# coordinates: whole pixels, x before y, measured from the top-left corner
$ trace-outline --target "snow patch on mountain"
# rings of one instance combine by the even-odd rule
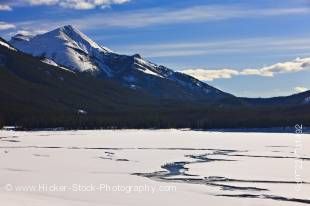
[[[137,69],[147,74],[153,75],[162,78],[166,78],[172,80],[171,77],[174,73],[174,71],[163,66],[155,64],[141,57],[141,55],[137,54],[135,54],[134,57],[134,63]]]
[[[134,63],[137,67],[138,70],[150,75],[153,75],[158,77],[163,78],[160,74],[159,72],[154,72],[156,71],[149,69],[152,68],[156,67],[156,65],[145,60],[141,58],[134,57],[134,61],[135,61]]]
[[[149,66],[147,67],[153,68],[151,67],[156,67],[157,65],[148,61],[144,59],[139,55],[139,57],[136,56],[134,57],[135,63],[142,65]]]
[[[66,68],[59,65],[55,62],[52,60],[45,58],[41,60],[41,62],[54,66],[59,68],[60,69],[65,70],[70,72],[75,73],[75,72],[71,70]]]
[[[58,66],[58,64],[52,60],[45,58],[42,60],[41,59],[42,62],[53,66]]]
[[[11,50],[16,51],[16,49],[12,47],[7,43],[3,41],[0,39],[0,45],[4,46],[5,47],[6,47]]]
[[[163,78],[163,77],[156,73],[146,68],[141,65],[138,65],[144,69],[142,69],[138,68],[138,70],[150,75],[153,75],[158,77]]]

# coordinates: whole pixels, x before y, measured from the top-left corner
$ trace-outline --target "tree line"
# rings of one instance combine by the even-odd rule
[[[59,112],[31,113],[19,111],[17,114],[13,113],[2,115],[0,119],[0,125],[6,125],[17,126],[23,129],[58,128],[71,129],[125,129],[129,128],[142,129],[152,128],[156,129],[173,128],[207,129],[222,128],[259,128],[282,127],[294,126],[296,124],[302,124],[306,126],[310,125],[309,107],[297,108],[278,108],[280,107],[271,108],[228,107],[224,108],[218,107],[209,107],[203,108],[191,108],[155,109],[150,109],[146,110],[142,109],[134,111],[109,112],[81,114],[77,113]]]

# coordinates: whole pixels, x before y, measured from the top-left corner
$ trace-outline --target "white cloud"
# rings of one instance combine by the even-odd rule
[[[300,86],[298,86],[294,88],[294,91],[299,93],[304,92],[308,90],[307,88]]]
[[[206,41],[194,42],[180,43],[182,42],[170,43],[143,44],[133,45],[125,45],[118,48],[118,50],[127,53],[133,53],[137,51],[147,57],[175,57],[204,55],[221,54],[237,54],[245,53],[243,54],[256,53],[266,53],[275,55],[278,53],[291,53],[295,55],[304,51],[309,51],[310,47],[310,37],[270,38],[261,38],[254,38],[236,39],[228,40]]]
[[[12,36],[15,36],[17,34],[21,34],[25,36],[34,36],[40,34],[42,34],[48,32],[47,30],[18,30],[17,32],[13,32],[9,33],[11,37]]]
[[[244,69],[244,70],[240,72],[240,74],[245,75],[261,75],[261,73],[259,69]]]
[[[277,63],[270,66],[265,67],[258,69],[246,69],[241,72],[240,73],[240,74],[245,75],[255,75],[271,77],[275,75],[275,74],[288,73],[297,72],[310,69],[310,58],[297,58],[294,60],[281,63]]]
[[[136,28],[157,25],[163,25],[189,23],[203,22],[225,20],[237,18],[256,18],[270,16],[301,15],[310,13],[310,7],[284,8],[257,8],[242,6],[201,5],[197,6],[182,8],[156,8],[117,12],[107,12],[98,13],[71,19],[64,19],[60,21],[54,22],[48,19],[35,21],[21,22],[19,23],[27,23],[37,27],[41,24],[45,25],[49,24],[57,26],[67,24],[72,24],[76,25],[81,29],[87,28],[110,27],[117,27]],[[124,4],[133,0],[25,0],[32,5],[54,5],[61,6],[66,8],[79,9],[106,8],[114,4]],[[26,6],[25,1],[21,1],[13,6]]]
[[[180,72],[185,73],[194,77],[202,81],[212,81],[215,79],[219,79],[226,78],[224,79],[230,78],[234,76],[239,74],[239,72],[235,70],[229,69],[212,70],[200,69],[187,69],[189,70],[184,70]]]
[[[58,3],[60,1],[58,0],[25,0],[32,5],[53,5]]]
[[[13,29],[15,28],[15,25],[13,24],[8,23],[4,22],[1,22],[0,20],[0,30],[4,30]]]
[[[268,16],[295,15],[299,15],[307,13],[310,13],[310,8],[268,8],[260,9],[243,7],[231,6],[209,5],[200,5],[202,6],[197,6],[178,9],[166,9],[158,8],[139,10],[134,11],[130,12],[124,12],[107,16],[101,19],[96,16],[90,21],[88,21],[89,25],[106,26],[124,27],[135,28],[148,26],[155,25],[163,25],[181,23],[201,22],[214,21],[224,20],[236,18],[252,18]]]
[[[97,7],[101,7],[102,8],[115,4],[121,4],[131,1],[129,0],[28,0],[26,1],[32,5],[57,5],[66,8],[81,10],[84,10],[93,9]]]
[[[298,72],[303,71],[310,70],[310,58],[297,58],[294,60],[281,63],[277,63],[269,66],[257,69],[245,69],[240,71],[233,69],[221,69],[217,70],[201,69],[189,69],[181,71],[182,72],[192,76],[200,80],[205,81],[213,81],[214,79],[231,78],[234,76],[245,75],[255,75],[267,77],[273,77],[273,76],[278,74]],[[297,89],[301,90],[303,88],[301,87],[296,87],[295,90]]]
[[[11,11],[12,9],[9,5],[1,4],[0,5],[0,11]]]

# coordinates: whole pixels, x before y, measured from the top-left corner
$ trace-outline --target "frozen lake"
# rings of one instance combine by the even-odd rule
[[[310,134],[240,133],[229,133],[177,130],[97,130],[95,131],[49,131],[27,132],[0,131],[0,203],[6,206],[17,205],[41,206],[50,205],[78,206],[153,205],[210,205],[214,206],[233,205],[305,205],[310,204]]]

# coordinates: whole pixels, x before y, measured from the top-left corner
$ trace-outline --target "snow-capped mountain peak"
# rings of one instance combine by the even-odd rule
[[[68,25],[56,29],[47,33],[38,35],[31,38],[20,38],[24,36],[18,35],[14,36],[10,42],[13,45],[18,49],[26,53],[32,54],[34,56],[42,57],[50,59],[55,62],[59,65],[66,67],[72,70],[81,72],[85,71],[98,72],[102,71],[108,74],[111,72],[104,66],[104,62],[100,61],[102,59],[101,56],[105,54],[110,52],[110,50],[97,44],[77,29],[70,25]]]
[[[88,53],[93,49],[97,49],[100,51],[104,52],[108,52],[112,51],[106,48],[107,47],[102,47],[100,46],[84,34],[76,28],[71,25],[65,25],[67,26],[60,27],[60,28],[55,30],[55,32],[59,33],[62,38],[67,40],[72,43],[75,44],[85,52]]]

